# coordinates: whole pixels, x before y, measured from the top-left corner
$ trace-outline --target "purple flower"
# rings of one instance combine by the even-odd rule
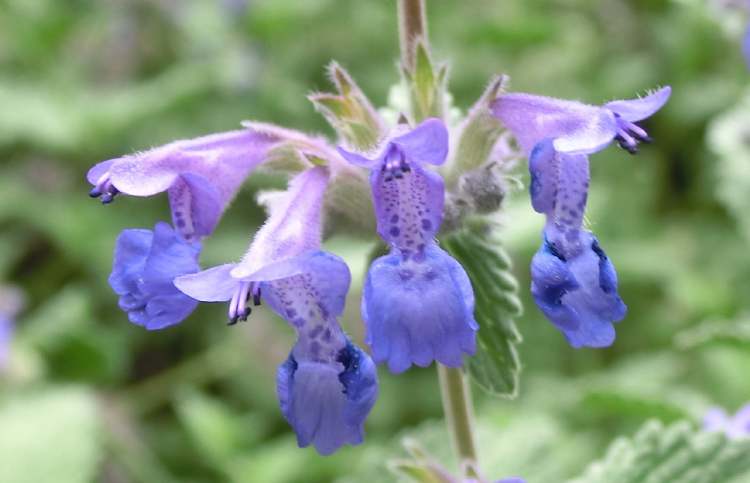
[[[573,347],[606,347],[613,343],[615,336],[613,323],[623,319],[627,309],[617,292],[617,276],[613,265],[592,233],[581,228],[589,183],[589,166],[587,156],[563,154],[555,151],[552,141],[548,139],[538,144],[531,153],[529,164],[531,175],[530,193],[534,209],[547,216],[542,245],[531,263],[532,294],[537,305],[556,327],[561,330]]]
[[[421,252],[427,244],[432,243],[442,221],[444,198],[444,186],[441,176],[428,168],[425,164],[436,165],[444,164],[448,151],[448,132],[443,122],[437,119],[428,119],[411,131],[391,139],[373,160],[339,148],[339,152],[350,163],[371,169],[370,179],[378,232],[382,239],[398,249],[405,255]]]
[[[664,87],[643,98],[612,101],[600,107],[578,102],[520,93],[504,94],[494,101],[492,108],[493,112],[513,134],[525,152],[530,153],[536,144],[545,139],[553,139],[554,149],[559,152],[570,154],[589,154],[599,151],[616,139],[621,147],[635,154],[639,142],[651,142],[647,133],[635,123],[649,117],[661,108],[670,97],[671,87]]]
[[[196,301],[180,292],[173,284],[174,277],[199,271],[198,259],[200,243],[186,241],[166,223],[158,222],[153,231],[145,229],[131,229],[123,230],[117,240],[114,254],[113,269],[109,279],[110,285],[119,296],[119,305],[128,315],[130,321],[149,330],[162,329],[180,322],[190,315],[197,305]]]
[[[378,364],[386,362],[393,373],[401,373],[414,364],[426,368],[434,359],[449,367],[460,367],[462,363],[462,353],[473,354],[476,349],[476,332],[479,328],[473,317],[474,305],[474,296],[469,278],[458,262],[431,242],[424,251],[424,260],[405,259],[396,249],[390,254],[376,259],[371,265],[365,282],[362,303],[362,315],[366,325],[366,343],[372,348],[373,358]]]
[[[287,191],[271,206],[269,219],[256,234],[247,252],[239,263],[221,265],[196,274],[183,276],[175,280],[175,285],[184,293],[195,299],[206,302],[229,301],[228,316],[231,324],[247,319],[251,311],[247,304],[250,299],[258,306],[260,299],[260,283],[278,276],[280,269],[286,277],[287,262],[303,253],[319,249],[321,241],[321,209],[328,182],[328,170],[322,167],[314,167],[302,172],[290,181]]]
[[[722,409],[718,407],[711,408],[706,414],[704,418],[704,430],[712,432],[724,432],[728,438],[733,439],[745,438],[750,436],[750,404],[747,404],[739,409],[734,416],[730,416]]]
[[[299,446],[305,447],[311,444],[323,455],[331,454],[344,444],[358,444],[362,442],[364,422],[377,397],[377,378],[373,362],[365,353],[351,343],[337,322],[337,316],[341,315],[350,282],[350,273],[345,263],[334,255],[317,250],[311,250],[269,265],[239,283],[239,291],[244,295],[251,293],[257,305],[261,298],[297,331],[297,341],[286,362],[279,367],[277,375],[277,390],[282,414],[296,432]],[[217,298],[216,289],[238,284],[226,271],[227,280],[220,281],[216,272],[208,276],[181,277],[176,282],[179,288],[196,298],[209,301]],[[243,317],[249,315],[240,308],[233,309]],[[233,305],[238,296],[233,295]]]
[[[478,326],[473,317],[474,297],[470,282],[461,265],[437,246],[434,240],[442,222],[444,198],[443,179],[425,165],[442,165],[448,153],[448,132],[443,122],[437,119],[428,119],[412,130],[388,140],[377,156],[372,159],[338,148],[342,155],[353,164],[369,168],[372,193],[379,235],[391,246],[391,253],[374,261],[369,270],[365,283],[362,304],[362,316],[367,327],[366,342],[372,348],[374,361],[386,364],[393,373],[403,372],[413,364],[425,367],[435,360],[451,367],[461,367],[463,354],[473,354],[476,349],[476,333]]]
[[[279,139],[248,129],[202,136],[191,140],[180,140],[140,153],[102,162],[91,168],[86,177],[94,187],[90,193],[92,197],[99,197],[103,203],[110,203],[119,192],[135,196],[150,196],[164,191],[168,192],[174,225],[185,239],[190,241],[209,235],[215,227],[221,214],[232,199],[247,176],[265,157],[268,150]]]
[[[547,217],[542,246],[531,262],[532,294],[538,306],[556,327],[561,330],[573,347],[607,347],[615,340],[614,322],[624,319],[627,309],[617,292],[617,276],[613,265],[599,245],[593,234],[582,227],[589,186],[589,163],[587,155],[603,149],[614,140],[632,154],[637,152],[638,142],[651,142],[647,133],[635,123],[652,115],[666,103],[672,91],[668,86],[643,98],[612,101],[600,107],[576,102],[526,94],[506,94],[493,101],[492,111],[515,136],[522,149],[529,155],[530,191],[533,208]]]
[[[6,368],[9,361],[10,345],[15,329],[14,318],[24,305],[24,300],[23,293],[18,289],[11,287],[0,287],[0,371]]]
[[[0,371],[7,366],[9,353],[10,344],[14,330],[14,325],[12,319],[4,314],[0,313]]]

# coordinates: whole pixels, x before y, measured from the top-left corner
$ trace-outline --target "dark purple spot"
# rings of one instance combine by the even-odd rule
[[[321,347],[321,346],[317,341],[313,341],[310,345],[309,348],[310,352],[313,357],[314,358],[318,358],[320,353]]]
[[[287,309],[286,311],[287,317],[291,318],[295,318],[297,314],[297,313],[295,309]]]
[[[391,236],[395,237],[399,236],[400,232],[399,228],[395,226],[392,226],[389,232]]]
[[[294,325],[299,328],[303,327],[305,325],[306,321],[305,319],[299,317],[292,320],[293,325]]]
[[[432,224],[430,220],[426,219],[422,219],[421,223],[424,230],[429,230],[432,228]]]
[[[391,218],[390,222],[394,224],[397,223],[399,220],[399,216],[396,214],[394,214]]]
[[[176,224],[178,228],[184,228],[186,224],[184,220],[181,218],[177,218],[176,220]]]

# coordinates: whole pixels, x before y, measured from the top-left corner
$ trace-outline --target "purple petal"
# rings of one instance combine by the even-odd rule
[[[710,432],[714,432],[725,431],[729,422],[729,418],[726,412],[721,408],[717,407],[713,407],[705,414],[703,422],[703,429]]]
[[[440,165],[444,163],[448,154],[449,144],[449,135],[446,127],[442,120],[436,118],[432,118],[424,121],[412,130],[404,135],[394,138],[391,142],[399,146],[406,156],[409,161],[416,161],[420,163],[426,163],[434,165]]]
[[[551,140],[547,139],[536,144],[529,157],[530,185],[530,194],[532,205],[535,211],[545,214],[553,213],[556,202],[557,190],[559,180],[559,162]]]
[[[624,120],[630,122],[636,122],[649,117],[659,110],[667,101],[671,94],[671,89],[668,85],[642,98],[627,100],[617,100],[604,104],[606,108],[611,110]]]
[[[431,243],[425,251],[425,256],[423,261],[405,260],[398,252],[376,259],[370,268],[365,283],[362,304],[362,316],[365,321],[367,331],[366,340],[372,349],[374,360],[379,363],[387,362],[390,370],[396,373],[403,372],[413,364],[425,367],[435,360],[452,367],[459,367],[462,363],[462,354],[472,354],[475,350],[475,333],[478,327],[473,317],[473,294],[468,278],[460,265],[445,252]]]
[[[7,366],[10,349],[10,344],[14,330],[14,325],[11,319],[3,314],[0,314],[0,372]]]
[[[183,293],[194,299],[205,302],[217,302],[230,300],[235,290],[240,282],[229,274],[236,265],[234,264],[225,264],[200,272],[194,274],[177,277],[174,281],[174,285]]]
[[[370,177],[378,234],[387,242],[404,252],[419,252],[428,244],[432,242],[440,227],[444,203],[444,184],[440,175],[424,168],[417,164],[413,164],[410,171],[403,174],[401,178],[388,178],[386,172],[379,170],[373,170]]]
[[[555,151],[571,154],[582,154],[593,153],[606,147],[614,138],[617,132],[617,126],[613,113],[608,109],[577,102],[519,93],[504,94],[492,103],[493,112],[513,134],[525,152],[529,154],[536,144],[545,139],[554,139]]]
[[[378,165],[380,162],[379,158],[374,159],[370,159],[363,156],[359,154],[346,150],[341,147],[337,147],[337,150],[342,157],[349,162],[354,165],[366,168],[371,169]]]
[[[87,180],[90,184],[95,185],[99,182],[102,177],[107,173],[116,159],[104,161],[97,164],[91,167],[87,173]]]
[[[212,233],[220,217],[223,210],[218,190],[204,177],[191,173],[184,173],[179,176],[171,186],[168,191],[173,221],[176,227],[187,240],[199,239]]]
[[[271,206],[269,219],[257,233],[248,251],[231,275],[238,279],[249,279],[258,271],[269,264],[294,257],[308,251],[319,249],[321,240],[321,215],[323,201],[329,178],[328,169],[321,167],[315,167],[302,172],[290,181],[288,189],[276,205]]]
[[[617,280],[614,266],[599,246],[597,239],[589,232],[579,231],[580,240],[576,243],[571,243],[570,247],[576,247],[577,251],[565,252],[548,240],[557,237],[551,232],[555,229],[546,228],[547,237],[532,261],[532,294],[538,306],[545,314],[564,334],[572,347],[606,347],[613,343],[615,336],[613,324],[624,318],[627,309],[617,292]]]
[[[173,284],[174,277],[195,272],[199,269],[197,260],[200,252],[200,245],[196,243],[189,243],[176,234],[167,223],[158,223],[153,232],[149,230],[124,230],[117,239],[112,272],[108,280],[114,291],[120,296],[119,306],[128,313],[130,321],[151,330],[161,329],[178,323],[185,319],[197,306],[196,302],[179,291]]]
[[[308,306],[320,306],[323,312],[322,316],[323,320],[341,315],[344,309],[346,297],[351,280],[351,276],[347,265],[341,258],[328,252],[315,251],[265,267],[250,277],[249,281],[264,281],[261,290],[268,305],[281,316],[298,326],[308,321],[308,313],[301,307]],[[296,315],[290,316],[289,311],[291,307]],[[285,283],[275,283],[282,280]]]
[[[364,422],[377,397],[377,380],[374,366],[365,353],[350,344],[342,350],[338,362],[329,363],[297,361],[291,353],[286,363],[280,366],[277,375],[277,390],[282,414],[296,432],[299,446],[304,448],[312,443],[321,455],[329,455],[345,444],[355,445],[362,442]]]

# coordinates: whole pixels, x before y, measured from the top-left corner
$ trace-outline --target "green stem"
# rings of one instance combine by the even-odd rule
[[[463,477],[475,479],[479,478],[478,462],[473,429],[473,409],[470,390],[465,376],[461,369],[446,367],[440,364],[436,364],[437,366],[443,404],[446,421]],[[419,42],[428,44],[425,0],[397,0],[401,57],[402,67],[408,71],[414,71],[416,48]]]
[[[465,374],[460,368],[449,368],[441,364],[437,364],[442,400],[446,421],[463,477],[468,478],[479,478],[478,460],[473,429],[473,407],[471,399],[471,394]]]
[[[420,39],[426,43],[428,34],[426,16],[425,0],[397,0],[399,25],[399,31],[401,58],[403,67],[409,71],[413,70],[416,50],[416,46]]]

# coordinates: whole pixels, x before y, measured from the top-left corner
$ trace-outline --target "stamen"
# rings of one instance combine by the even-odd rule
[[[403,153],[397,147],[393,146],[382,166],[381,170],[384,174],[384,181],[388,182],[394,179],[403,179],[405,174],[411,172],[411,168],[405,158]]]
[[[253,306],[257,306],[261,305],[261,294],[260,283],[255,283],[255,286],[252,293],[253,297]]]
[[[637,147],[639,142],[647,143],[651,143],[652,139],[644,129],[634,123],[622,119],[619,115],[615,113],[617,125],[617,134],[614,138],[618,141],[618,145],[632,154],[636,154],[638,150]]]
[[[93,198],[99,198],[103,205],[111,203],[120,192],[111,182],[109,173],[106,173],[100,177],[93,189],[90,189],[89,196]]]
[[[239,321],[246,321],[252,311],[247,305],[249,294],[255,282],[241,282],[235,291],[230,301],[228,315],[229,321],[227,325],[234,325]]]

